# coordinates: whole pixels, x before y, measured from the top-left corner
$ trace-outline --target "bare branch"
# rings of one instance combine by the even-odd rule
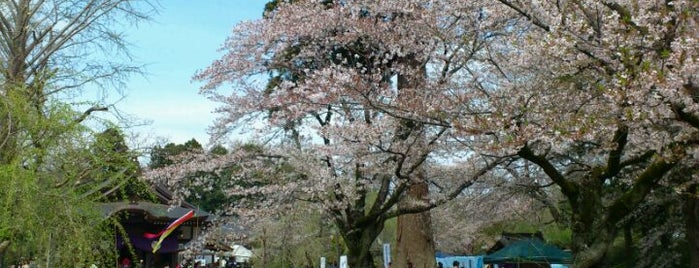
[[[102,107],[96,106],[90,108],[84,112],[83,113],[82,115],[75,119],[74,120],[75,123],[79,123],[86,119],[89,116],[94,112],[99,111],[108,111],[108,108],[106,107]]]

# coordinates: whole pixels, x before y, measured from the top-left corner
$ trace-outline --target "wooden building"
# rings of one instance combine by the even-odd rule
[[[169,205],[172,198],[170,193],[163,187],[153,187],[154,200],[147,200],[136,198],[120,201],[101,203],[101,209],[106,217],[117,217],[122,228],[115,226],[116,232],[114,243],[119,253],[118,260],[115,260],[115,267],[122,268],[126,263],[130,267],[147,268],[158,267],[156,268],[166,267],[175,268],[180,259],[178,255],[187,243],[194,239],[209,222],[211,215],[204,211],[198,209],[187,202],[175,207]],[[155,239],[144,238],[144,233],[157,233],[166,228],[170,223],[192,210],[194,211],[194,217],[181,225],[163,241],[160,248],[156,253],[152,253],[152,246]]]

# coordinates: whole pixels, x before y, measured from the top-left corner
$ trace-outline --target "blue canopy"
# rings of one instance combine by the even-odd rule
[[[570,263],[572,260],[572,253],[564,251],[550,244],[546,243],[539,239],[533,238],[535,239],[524,239],[513,243],[491,254],[484,257],[484,263]]]
[[[447,256],[445,257],[439,257],[435,260],[442,263],[444,268],[451,268],[454,261],[459,261],[459,267],[464,268],[483,268],[483,256]]]

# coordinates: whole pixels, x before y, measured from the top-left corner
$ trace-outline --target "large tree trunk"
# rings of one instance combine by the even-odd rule
[[[436,268],[435,252],[430,211],[420,213],[399,215],[397,219],[396,254],[392,261],[393,267],[402,268]],[[426,79],[426,68],[424,64],[416,59],[415,55],[409,55],[405,59],[413,69],[397,76],[397,86],[400,91],[399,102],[403,94],[411,95],[411,91],[419,92]],[[407,190],[405,195],[398,205],[399,210],[408,207],[414,202],[425,203],[429,200],[429,187],[426,181],[424,171],[421,166],[413,173],[408,175],[412,183]],[[397,133],[396,138],[401,140],[416,139],[414,146],[425,148],[422,124],[405,118],[400,124]]]
[[[575,254],[574,259],[574,267],[579,268],[598,267],[603,260],[614,236],[605,226],[604,210],[601,198],[602,186],[596,177],[589,177],[584,180],[579,188],[579,194],[575,203],[572,207],[572,249]]]
[[[431,216],[429,211],[423,213],[400,215],[397,220],[397,241],[395,258],[393,260],[393,267],[408,268],[434,268],[436,264],[435,257],[435,248],[431,223]],[[427,183],[423,182],[418,184],[412,185],[407,192],[407,199],[427,199],[429,192]]]
[[[571,267],[577,268],[581,268],[600,267],[609,248],[610,243],[605,241],[597,243],[591,245],[587,248],[585,250],[579,251],[575,254],[573,266]]]
[[[341,234],[345,242],[348,252],[347,256],[348,260],[348,266],[351,268],[376,268],[371,248],[374,242],[383,229],[384,228],[384,224],[383,220],[379,219],[375,223],[361,227],[343,231]]]
[[[689,245],[688,249],[690,258],[690,263],[689,267],[699,267],[699,199],[697,195],[697,192],[699,185],[695,184],[688,188],[684,205],[685,225],[685,229],[687,240]]]

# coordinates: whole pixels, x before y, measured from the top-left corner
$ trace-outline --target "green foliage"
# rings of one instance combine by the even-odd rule
[[[228,153],[228,150],[224,147],[220,145],[216,145],[210,149],[210,153],[216,155],[220,156],[225,155]]]
[[[191,189],[192,194],[185,199],[199,208],[209,212],[213,212],[222,211],[225,205],[230,204],[231,200],[222,190],[226,187],[222,187],[228,182],[224,178],[231,172],[223,170],[219,173],[213,172],[197,172],[191,175],[192,179],[202,183],[197,183],[190,181],[187,187]],[[155,146],[151,151],[151,161],[149,165],[150,168],[162,168],[174,164],[173,158],[184,153],[192,153],[204,151],[202,145],[194,139],[192,139],[182,144],[169,143],[164,146]],[[227,154],[228,150],[220,144],[209,149],[209,153],[220,156]]]
[[[66,267],[87,266],[93,263],[105,263],[110,260],[114,253],[112,232],[108,227],[108,223],[94,204],[81,197],[77,192],[54,187],[41,181],[42,174],[27,169],[16,162],[0,166],[0,202],[0,240],[10,242],[9,247],[4,253],[4,263],[16,262],[22,259],[32,260],[43,267]]]
[[[0,55],[0,186],[0,244],[8,247],[0,247],[1,267],[27,260],[40,267],[87,267],[93,264],[103,268],[112,263],[115,252],[111,219],[106,219],[95,202],[126,185],[126,181],[138,176],[138,169],[118,130],[110,128],[101,135],[84,123],[94,112],[107,110],[105,106],[98,103],[79,102],[68,98],[81,95],[86,87],[106,87],[121,83],[128,73],[138,72],[139,68],[115,62],[129,54],[123,52],[124,40],[110,28],[117,19],[128,19],[133,23],[147,18],[148,12],[141,12],[131,0],[115,1],[0,1],[0,18],[3,22],[0,40],[3,51]],[[105,52],[110,57],[99,59],[99,52]],[[79,113],[86,106],[90,108]]]
[[[347,249],[341,236],[330,218],[316,210],[305,207],[308,203],[299,203],[294,211],[289,211],[286,215],[258,225],[249,245],[256,251],[256,258],[253,259],[255,266],[261,266],[273,268],[298,267],[318,267],[320,256],[325,257],[327,266],[339,263],[339,256],[347,254]],[[375,263],[382,263],[382,243],[396,244],[396,231],[397,217],[385,221],[385,226],[377,240],[372,246],[371,250],[373,254]],[[372,193],[367,196],[370,200],[376,198],[376,193]]]
[[[151,150],[149,167],[153,169],[168,166],[174,163],[171,157],[173,157],[186,152],[191,152],[203,150],[202,146],[199,142],[194,139],[191,139],[183,144],[179,144],[169,143],[164,146],[156,146]]]
[[[255,266],[275,268],[294,267],[319,267],[319,256],[326,257],[327,265],[338,262],[340,256],[347,253],[342,240],[333,225],[327,217],[315,210],[309,210],[304,204],[300,204],[294,210],[273,220],[263,222],[255,226],[256,232],[250,245],[256,253],[256,258],[252,260]]]
[[[133,199],[146,200],[156,200],[150,189],[149,185],[138,177],[140,173],[140,167],[137,159],[137,155],[128,148],[123,134],[118,128],[110,127],[106,130],[97,134],[95,139],[89,149],[91,158],[89,160],[92,165],[99,168],[94,170],[90,173],[91,178],[104,184],[106,189],[104,193],[100,198],[106,201],[112,201]]]
[[[86,267],[91,264],[110,263],[115,255],[112,228],[96,204],[110,190],[117,190],[124,186],[126,178],[136,178],[138,171],[137,164],[126,160],[132,157],[117,129],[110,129],[99,135],[80,123],[81,113],[76,112],[67,104],[47,99],[44,107],[38,111],[19,89],[6,92],[2,113],[7,120],[0,123],[4,129],[14,129],[10,132],[2,132],[5,152],[0,167],[0,242],[9,242],[8,248],[1,252],[3,264],[15,264],[23,260],[29,260],[43,267]]]

